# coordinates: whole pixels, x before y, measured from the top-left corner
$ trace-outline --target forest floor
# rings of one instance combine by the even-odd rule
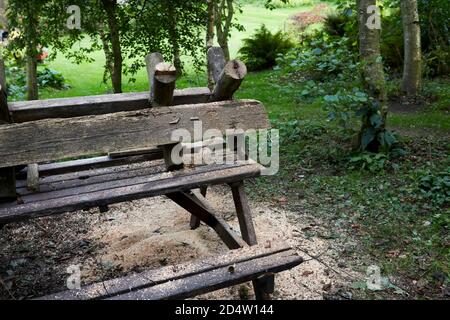
[[[0,299],[25,299],[65,290],[68,275],[66,271],[69,266],[80,265],[83,284],[109,279],[147,269],[176,264],[212,255],[224,253],[228,250],[213,231],[205,225],[193,232],[189,227],[189,214],[169,200],[162,198],[153,198],[111,206],[108,213],[100,214],[98,209],[56,217],[39,219],[26,223],[10,225],[2,232],[0,239],[1,255],[0,267],[1,276]],[[318,218],[314,220],[303,214],[301,207],[292,212],[280,204],[253,202],[252,207],[259,243],[286,241],[307,261],[298,267],[277,276],[275,299],[321,299],[325,297],[345,299],[353,298],[349,286],[353,281],[365,281],[365,275],[353,271],[347,261],[342,258],[342,253],[356,245],[351,239],[336,241],[325,238],[329,226]],[[207,198],[220,214],[235,230],[239,230],[230,191],[220,187],[211,189]],[[249,283],[198,297],[197,299],[252,299],[254,294]],[[304,230],[314,230],[320,234],[313,237],[304,235]]]
[[[433,100],[424,100],[416,110],[396,110],[396,104],[390,116],[391,128],[395,132],[405,153],[401,156],[384,159],[382,167],[378,160],[369,160],[363,169],[349,160],[348,139],[340,134],[332,123],[327,122],[324,111],[313,102],[302,102],[295,99],[300,86],[281,91],[277,72],[250,74],[239,94],[239,98],[255,98],[262,101],[268,110],[274,127],[281,131],[281,171],[275,176],[250,180],[247,185],[260,242],[286,240],[307,260],[303,265],[279,275],[274,299],[446,299],[450,298],[449,281],[450,251],[448,185],[450,162],[448,80],[433,81],[433,88],[442,87]],[[82,272],[82,281],[86,284],[152,268],[226,252],[216,235],[205,226],[196,231],[189,230],[187,213],[162,197],[114,205],[108,213],[100,214],[97,209],[6,226],[0,233],[0,298],[9,299],[29,298],[65,289],[68,266],[80,264]],[[223,187],[215,187],[207,197],[223,217],[237,230],[237,223],[229,193]],[[202,296],[198,299],[247,299],[253,296],[248,284]],[[369,267],[379,268],[381,288],[373,291],[367,284]],[[424,186],[431,183],[430,193]]]

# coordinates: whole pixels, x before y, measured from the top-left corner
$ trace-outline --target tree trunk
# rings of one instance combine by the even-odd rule
[[[367,25],[372,13],[368,13],[369,6],[376,6],[376,0],[358,0],[358,17],[359,31],[360,53],[360,58],[364,65],[363,75],[365,85],[369,94],[379,102],[380,106],[379,114],[382,119],[382,125],[376,130],[381,132],[385,130],[388,110],[387,107],[387,96],[385,78],[382,59],[380,51],[380,38],[381,30]],[[370,120],[371,115],[362,118],[362,127],[358,141],[360,147],[361,145],[362,135],[367,129],[372,127]],[[370,151],[378,151],[380,145],[376,138],[367,148]]]
[[[30,53],[27,57],[27,99],[30,100],[38,100],[39,98],[38,90],[37,71],[37,60],[35,55]]]
[[[226,58],[227,62],[230,61],[230,54],[228,42],[234,16],[234,11],[233,0],[217,0],[214,5],[215,9],[215,19],[218,42],[222,49]]]
[[[214,5],[214,0],[207,0],[208,10],[208,21],[207,25],[206,42],[206,50],[207,54],[210,48],[214,46],[214,26],[215,22]],[[212,71],[210,67],[210,66],[209,62],[207,68],[208,88],[213,91],[214,85],[214,81]]]
[[[179,36],[177,28],[177,15],[175,5],[169,1],[168,4],[168,9],[170,20],[169,18],[170,23],[169,30],[170,43],[172,47],[172,50],[174,58],[174,65],[176,69],[178,77],[182,72],[181,54],[180,49],[179,40]]]
[[[122,73],[123,61],[120,40],[120,36],[117,18],[116,16],[117,12],[117,0],[101,0],[107,16],[108,25],[109,29],[109,36],[111,43],[112,60],[113,64],[112,68],[111,77],[114,93],[122,93]]]
[[[418,10],[417,0],[409,0],[407,1],[401,1],[401,6],[404,34],[404,64],[403,77],[401,87],[402,91],[407,93],[408,96],[414,96],[421,90],[421,72],[422,74],[421,65],[421,33]]]

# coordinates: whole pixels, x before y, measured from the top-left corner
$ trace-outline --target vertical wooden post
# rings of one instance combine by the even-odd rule
[[[250,209],[244,187],[243,181],[231,184],[230,186],[232,190],[233,196],[242,236],[245,242],[251,246],[257,245],[257,239],[253,221]],[[255,292],[256,300],[266,300],[270,299],[270,294],[274,292],[274,275],[267,276],[263,276],[253,281],[253,285]]]
[[[242,62],[238,60],[232,60],[227,63],[224,68],[217,82],[212,94],[211,101],[220,101],[229,100],[233,98],[234,93],[238,90],[240,86],[247,74],[247,69],[246,65]]]
[[[38,164],[29,164],[27,170],[27,189],[30,191],[35,192],[39,192],[39,168]]]
[[[150,101],[152,105],[156,107],[169,106],[173,104],[173,98],[177,77],[177,71],[174,65],[169,63],[166,63],[160,53],[152,53],[146,56],[147,71],[150,87]],[[164,160],[168,171],[173,171],[182,169],[183,165],[174,164],[171,157],[173,148],[180,143],[173,143],[175,144],[160,146],[163,151]]]
[[[0,168],[0,199],[0,203],[13,201],[17,198],[16,194],[16,190],[15,169],[13,168]],[[4,61],[0,57],[0,125],[10,123],[11,121],[7,100],[6,84],[5,71]],[[1,157],[0,159],[0,167],[1,167]]]
[[[195,230],[199,228],[201,223],[200,219],[197,217],[193,215],[191,215],[191,219],[190,224],[191,230]],[[207,188],[206,186],[200,188],[200,192],[203,197],[206,197],[207,192]]]
[[[208,86],[211,91],[213,91],[214,87],[220,79],[220,76],[226,65],[226,60],[223,51],[221,47],[210,47],[207,52],[208,71],[208,75],[209,81]]]
[[[152,102],[154,106],[169,106],[173,105],[173,100],[174,92],[176,84],[177,76],[177,70],[173,64],[163,62],[156,65],[155,69],[155,73],[153,83],[153,93]]]
[[[149,101],[152,102],[153,100],[154,92],[153,94],[154,86],[154,79],[156,67],[156,65],[164,61],[163,57],[160,53],[156,52],[157,53],[152,53],[146,56],[147,73],[149,81],[150,95]]]

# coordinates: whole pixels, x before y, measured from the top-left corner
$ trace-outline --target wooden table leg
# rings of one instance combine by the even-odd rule
[[[192,214],[196,216],[207,225],[214,229],[223,242],[232,250],[242,248],[245,244],[243,240],[236,234],[233,231],[223,219],[217,216],[211,207],[200,198],[201,196],[197,196],[193,193],[183,192],[174,192],[176,193],[166,194],[167,197]]]
[[[195,230],[199,228],[200,226],[201,220],[197,217],[195,215],[191,215],[190,225],[191,229],[191,230]],[[207,191],[207,186],[200,188],[200,191],[203,197],[206,197]]]
[[[244,184],[242,181],[236,183],[230,184],[238,218],[243,239],[251,246],[257,245],[257,239],[253,221],[246,193],[245,192]],[[274,274],[269,276],[264,276],[253,281],[256,299],[259,300],[269,300],[271,295],[274,291]]]

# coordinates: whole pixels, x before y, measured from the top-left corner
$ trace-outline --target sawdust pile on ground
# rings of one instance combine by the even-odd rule
[[[108,279],[139,271],[188,261],[198,258],[227,252],[227,248],[210,228],[204,226],[192,232],[189,227],[189,214],[166,198],[160,197],[112,205],[109,212],[101,215],[97,210],[35,220],[25,223],[9,225],[0,234],[0,277],[0,297],[7,299],[27,298],[64,290],[67,276],[66,270],[69,265],[80,264],[82,273],[82,282],[85,284]],[[251,203],[259,242],[284,240],[294,247],[307,261],[300,266],[277,276],[275,299],[321,299],[330,292],[347,299],[346,292],[341,290],[352,280],[361,277],[339,263],[340,248],[330,241],[315,237],[305,238],[303,229],[325,227],[308,221],[302,221],[302,213],[286,211],[272,204]],[[222,217],[230,223],[234,230],[239,230],[231,196],[218,186],[208,193],[207,198]],[[197,299],[242,299],[254,297],[249,284],[222,290],[202,296]]]

